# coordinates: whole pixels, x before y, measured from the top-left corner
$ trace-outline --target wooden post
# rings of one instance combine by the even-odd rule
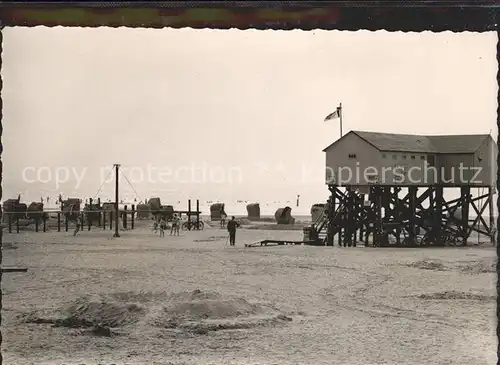
[[[12,213],[9,212],[8,219],[8,227],[9,233],[12,233]]]
[[[89,198],[89,212],[87,213],[88,229],[90,232],[94,214],[93,199],[91,198]]]
[[[57,231],[60,232],[61,226],[60,217],[61,213],[59,212],[57,212]]]
[[[39,232],[39,221],[37,212],[34,212],[35,218],[35,232]]]
[[[47,230],[47,219],[46,215],[42,212],[43,228],[43,232],[46,232]]]
[[[102,225],[102,219],[101,202],[99,197],[97,200],[97,209],[99,213],[98,223],[98,227],[101,227]]]
[[[362,242],[364,241],[364,231],[365,217],[364,194],[361,194],[358,200],[358,206],[359,210],[358,211],[358,217],[360,221],[359,230],[359,241]]]
[[[16,220],[16,232],[19,233],[20,231],[19,222],[19,218],[17,215]]]
[[[345,246],[345,237],[346,239],[345,230],[346,206],[345,195],[343,195],[340,191],[338,187],[337,189],[337,193],[339,196],[339,208],[338,216],[336,213],[338,224],[338,243],[339,247]]]
[[[442,232],[442,223],[443,189],[443,185],[437,185],[435,191],[435,204],[433,221],[434,221],[433,234],[436,245],[443,245]]]
[[[127,229],[127,223],[128,217],[127,219],[128,214],[127,209],[127,205],[124,206],[124,211],[122,215],[123,223],[124,230],[125,229]]]
[[[103,210],[101,210],[100,215],[101,218],[102,216],[102,226],[105,231],[106,227],[106,212]]]
[[[197,199],[196,202],[196,219],[197,229],[199,229],[200,225],[200,216],[199,203],[199,199]]]
[[[113,221],[114,215],[113,217],[114,212],[113,211],[109,211],[109,220],[110,218],[109,224],[110,230],[113,230]]]
[[[68,215],[66,214],[64,214],[65,218],[65,230],[67,233],[69,228],[68,225],[69,227],[69,222]],[[78,222],[77,223],[78,225]]]
[[[408,215],[409,223],[409,231],[410,229],[409,236],[411,246],[416,244],[416,229],[415,220],[417,196],[417,191],[418,191],[417,187],[416,187],[411,186],[408,190],[409,194],[409,210],[410,210]]]
[[[489,200],[488,198],[489,204],[489,223],[490,241],[494,246],[496,242],[495,237],[495,233],[494,210],[494,187],[490,186],[489,186],[488,190]]]
[[[376,190],[376,222],[375,227],[374,242],[374,246],[380,246],[382,243],[383,226],[382,223],[382,194],[381,187],[377,185]]]
[[[469,234],[469,221],[470,195],[470,186],[465,186],[467,187],[461,187],[462,214],[461,221],[462,230],[463,238],[463,245],[467,245],[467,242]]]
[[[80,228],[83,232],[84,226],[84,215],[82,210],[80,213],[79,211],[79,217],[78,217],[80,221]],[[77,220],[77,225],[78,223],[78,218]]]
[[[346,188],[345,195],[346,203],[346,222],[344,242],[344,247],[348,246],[349,247],[353,246],[352,245],[352,237],[353,233],[352,218],[353,208],[352,195],[352,191],[350,186]]]
[[[136,209],[135,211],[135,206],[133,203],[132,207],[131,220],[131,229],[134,229],[134,223],[135,215]]]
[[[334,246],[334,227],[335,222],[333,220],[335,216],[336,212],[335,211],[336,207],[335,200],[336,198],[334,192],[331,191],[330,200],[327,213],[327,235],[326,246]]]
[[[189,199],[188,202],[188,215],[187,213],[188,219],[188,230],[191,230],[191,199]]]
[[[115,164],[115,216],[115,230],[114,237],[120,237],[119,232],[119,180],[119,164]]]

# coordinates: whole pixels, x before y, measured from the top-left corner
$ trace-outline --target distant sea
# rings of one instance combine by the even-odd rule
[[[261,217],[273,217],[277,209],[289,206],[292,210],[292,216],[299,220],[303,220],[302,218],[310,219],[310,209],[312,204],[296,207],[296,204],[278,203],[259,203],[260,205]],[[233,215],[236,217],[247,217],[247,211],[246,207],[248,203],[224,203],[226,212],[229,216]],[[166,202],[162,201],[162,204],[167,205],[173,205],[175,210],[188,210],[188,205],[187,201],[178,203]],[[201,200],[199,208],[203,215],[210,215],[210,205],[215,203],[202,203]],[[49,200],[49,203],[44,202],[44,209],[49,210],[59,210],[60,205]],[[132,200],[127,201],[123,199],[123,203],[119,204],[120,208],[123,208],[126,204],[129,210],[132,204],[136,205],[139,203]],[[196,210],[196,200],[191,200],[191,210]],[[109,200],[101,200],[101,202],[105,202]],[[24,202],[24,198],[20,200]]]
[[[222,201],[225,205],[225,211],[229,216],[242,217],[247,217],[247,212],[246,205],[259,202],[261,217],[266,217],[273,218],[277,209],[289,206],[293,217],[297,220],[302,221],[311,219],[310,213],[311,205],[319,203],[326,203],[326,197],[324,201],[319,200],[313,201],[301,196],[298,207],[295,199],[271,201]],[[172,205],[175,210],[188,210],[188,204],[187,199],[174,201],[171,199],[161,199],[162,205]],[[44,210],[57,210],[61,207],[57,202],[57,194],[50,192],[49,194],[41,195],[45,197],[49,196],[49,202],[44,201]],[[133,195],[128,195],[122,194],[120,198],[123,199],[119,207],[123,208],[126,204],[130,210],[132,204],[139,204],[139,199],[134,199]],[[215,203],[219,203],[219,201],[204,201],[200,199],[200,210],[202,214],[206,216],[210,215],[210,206]],[[28,204],[34,201],[40,201],[40,197],[27,196],[21,195],[21,201]],[[196,210],[196,199],[191,200],[191,210]],[[101,197],[101,202],[109,202],[111,195],[107,195],[106,199]],[[8,196],[4,195],[4,200],[11,198],[17,198],[17,195],[13,196]],[[484,211],[483,217],[488,217],[488,211]],[[68,198],[64,194],[63,199]],[[476,217],[472,213],[471,218]],[[69,197],[76,197],[74,194]],[[496,207],[494,213],[496,216]]]

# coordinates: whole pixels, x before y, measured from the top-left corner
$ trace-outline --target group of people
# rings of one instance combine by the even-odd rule
[[[160,237],[164,237],[165,235],[165,231],[167,228],[167,222],[165,217],[163,216],[162,215],[159,221],[155,220],[155,221],[153,229],[155,233],[159,230],[160,236]],[[180,228],[181,220],[180,216],[176,213],[173,214],[170,235],[175,235],[179,236],[179,232]]]
[[[233,215],[226,225],[227,216],[224,212],[221,216],[221,228],[227,228],[229,235],[229,242],[231,246],[235,246],[236,233],[236,229],[240,227],[240,224],[236,220]],[[159,229],[160,237],[165,237],[165,231],[167,228],[167,222],[164,216],[162,216],[159,221],[155,220],[153,229],[155,234]],[[179,236],[179,232],[181,221],[180,216],[176,213],[174,213],[172,220],[170,235],[175,235]]]

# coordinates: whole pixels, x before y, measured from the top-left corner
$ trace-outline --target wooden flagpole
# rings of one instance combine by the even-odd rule
[[[339,107],[337,109],[338,115],[339,113],[340,123],[340,138],[342,138],[343,134],[343,128],[342,113],[343,115],[342,108],[342,103],[340,103]]]

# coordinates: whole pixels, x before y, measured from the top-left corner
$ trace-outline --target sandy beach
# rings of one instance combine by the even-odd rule
[[[302,239],[302,231],[242,229],[238,231],[236,248],[226,245],[226,233],[223,229],[207,227],[201,232],[181,232],[180,236],[160,238],[145,227],[123,232],[121,238],[111,239],[111,231],[84,231],[74,238],[71,232],[4,234],[4,267],[16,266],[29,267],[28,273],[10,273],[3,276],[3,355],[6,364],[333,364],[367,365],[372,364],[468,364],[492,364],[496,362],[495,309],[495,249],[489,244],[469,248],[390,249],[289,246],[245,248],[243,244],[266,238]]]

